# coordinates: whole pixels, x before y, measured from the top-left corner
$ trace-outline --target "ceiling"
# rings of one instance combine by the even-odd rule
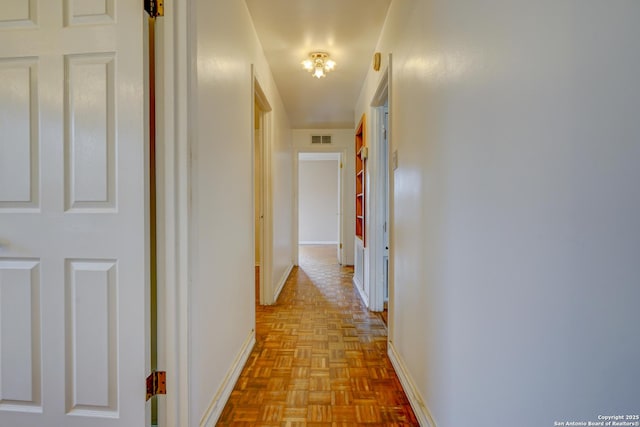
[[[391,0],[246,0],[253,22],[290,120],[291,127],[295,129],[354,129],[354,108],[368,69],[371,65],[373,53]],[[302,68],[301,63],[313,51],[328,52],[337,65],[326,77],[318,79]]]

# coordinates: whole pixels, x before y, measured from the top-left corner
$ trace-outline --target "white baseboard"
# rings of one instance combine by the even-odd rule
[[[256,342],[255,335],[255,330],[252,330],[243,344],[241,349],[224,379],[220,387],[214,396],[200,422],[200,427],[214,427],[223,410],[226,403],[247,361]]]
[[[298,245],[336,245],[340,242],[334,241],[299,241]]]
[[[363,285],[355,275],[354,274],[352,281],[360,296],[366,307],[369,308],[369,300],[368,295],[366,295],[363,289]]]
[[[279,281],[274,294],[274,300],[273,298],[274,303],[277,301],[278,297],[284,286],[294,266],[293,264],[290,264],[288,268],[287,268],[282,276]]]
[[[425,427],[437,427],[435,422],[418,389],[410,375],[402,358],[398,353],[391,341],[388,341],[388,355],[415,414],[420,426]]]

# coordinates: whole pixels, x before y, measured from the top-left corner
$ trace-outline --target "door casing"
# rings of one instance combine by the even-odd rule
[[[254,173],[258,170],[260,175],[257,180],[253,177],[252,182],[254,195],[258,192],[260,199],[257,203],[253,196],[253,204],[258,203],[261,210],[259,241],[261,257],[260,268],[260,305],[272,305],[275,301],[272,276],[272,247],[273,235],[271,169],[271,114],[272,108],[260,84],[252,64],[252,98],[251,102],[252,108],[252,124],[257,114],[259,125],[258,133],[252,130],[252,146],[258,148],[260,154],[259,159],[255,159],[256,150],[254,148],[251,160]],[[260,186],[259,191],[255,187],[257,181]],[[255,169],[256,160],[260,162],[259,166]],[[253,205],[253,213],[257,206]],[[256,229],[252,235],[256,236]],[[257,106],[258,111],[254,110]]]
[[[389,259],[387,276],[389,315],[389,324],[391,324],[392,288],[392,278],[393,246],[392,242],[393,228],[392,204],[393,196],[391,157],[391,92],[390,88],[391,56],[389,54],[387,66],[382,73],[377,89],[370,104],[373,112],[373,136],[372,147],[374,147],[376,160],[371,177],[369,201],[372,214],[369,224],[369,258],[370,256],[369,271],[371,295],[369,295],[369,308],[373,311],[382,311],[385,303],[385,275],[383,261],[386,253]],[[385,243],[385,221],[388,238]],[[389,120],[384,120],[387,112]],[[385,249],[387,241],[389,249]],[[388,176],[388,188],[386,183]],[[391,333],[391,325],[388,332]]]
[[[344,195],[346,194],[345,183],[345,176],[347,155],[346,150],[334,149],[323,149],[311,150],[298,148],[293,150],[293,191],[294,195],[293,200],[293,211],[292,215],[293,219],[292,247],[294,248],[293,255],[293,265],[299,265],[299,250],[298,252],[299,240],[299,158],[301,153],[327,153],[339,155],[339,167],[338,212],[338,219],[339,223],[338,230],[338,237],[339,241],[338,246],[338,261],[340,265],[345,265],[344,244],[345,235],[344,212]]]

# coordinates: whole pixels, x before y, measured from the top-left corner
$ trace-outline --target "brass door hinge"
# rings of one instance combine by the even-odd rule
[[[166,371],[154,371],[147,377],[146,382],[146,400],[148,400],[152,397],[156,395],[162,394],[166,394]]]
[[[341,249],[343,248],[343,244],[341,242],[339,245],[340,250]]]
[[[153,18],[160,16],[164,16],[164,0],[144,0],[144,10]]]

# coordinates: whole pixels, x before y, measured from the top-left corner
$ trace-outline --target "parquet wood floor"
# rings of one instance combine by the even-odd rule
[[[379,316],[369,312],[359,298],[352,284],[353,268],[337,265],[335,246],[303,246],[300,252],[300,267],[294,269],[287,281],[276,304],[272,306],[257,306],[256,344],[221,415],[218,426],[249,426],[274,427],[321,426],[334,427],[357,426],[419,426],[386,353],[386,329]]]

